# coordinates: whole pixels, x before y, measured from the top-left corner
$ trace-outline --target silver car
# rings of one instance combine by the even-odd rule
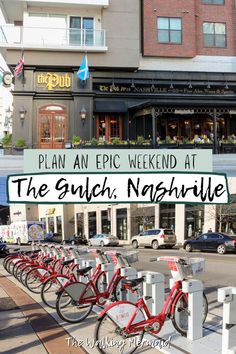
[[[96,234],[96,235],[89,239],[88,244],[90,246],[99,246],[103,247],[104,246],[118,246],[119,244],[119,239],[114,236],[106,234]]]

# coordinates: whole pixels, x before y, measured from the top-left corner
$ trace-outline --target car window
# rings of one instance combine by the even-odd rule
[[[174,230],[170,229],[166,229],[162,232],[164,232],[164,235],[174,235]]]
[[[208,239],[213,240],[211,239],[215,239],[216,240],[221,238],[222,237],[218,234],[214,234],[214,233],[210,235],[208,235]]]
[[[202,240],[203,241],[207,239],[209,237],[205,234],[201,235],[198,239],[198,240]]]
[[[160,230],[152,229],[154,230],[148,230],[147,233],[148,231],[148,235],[158,235],[160,232]]]

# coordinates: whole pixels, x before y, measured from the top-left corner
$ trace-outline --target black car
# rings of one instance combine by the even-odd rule
[[[235,252],[236,250],[236,236],[231,236],[225,233],[219,232],[209,232],[203,234],[192,240],[186,240],[183,246],[184,249],[188,252],[190,252],[194,250],[215,251],[219,253],[220,254],[224,254],[227,252]]]
[[[70,237],[66,240],[65,239],[65,243],[68,243],[73,245],[77,244],[78,245],[87,245],[88,243],[87,239],[84,237],[78,236],[74,236],[74,235]]]

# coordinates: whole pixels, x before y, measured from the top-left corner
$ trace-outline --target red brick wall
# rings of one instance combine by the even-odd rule
[[[225,5],[204,5],[201,0],[197,0],[196,3],[197,27],[197,53],[200,55],[224,55],[229,56],[234,55],[234,32],[233,28],[234,0],[225,0]],[[217,22],[226,24],[226,41],[227,45],[226,48],[204,48],[203,35],[203,22]]]
[[[234,36],[235,23],[234,19],[235,13],[235,9],[234,0],[225,0],[225,5],[203,5],[201,0],[143,0],[143,55],[146,56],[169,57],[193,57],[197,55],[235,55],[234,44],[235,39]],[[182,18],[182,44],[163,44],[157,42],[157,17],[178,17]],[[203,26],[203,22],[219,22],[226,23],[227,43],[227,48],[204,48],[202,28]]]

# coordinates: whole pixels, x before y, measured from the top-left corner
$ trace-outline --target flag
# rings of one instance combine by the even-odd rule
[[[83,58],[81,65],[77,73],[77,77],[82,81],[87,81],[85,80],[89,79],[90,74],[89,71],[87,59],[87,55],[86,54]]]
[[[22,56],[20,60],[16,66],[14,72],[14,77],[16,78],[20,78],[24,79],[24,56],[22,53]]]

